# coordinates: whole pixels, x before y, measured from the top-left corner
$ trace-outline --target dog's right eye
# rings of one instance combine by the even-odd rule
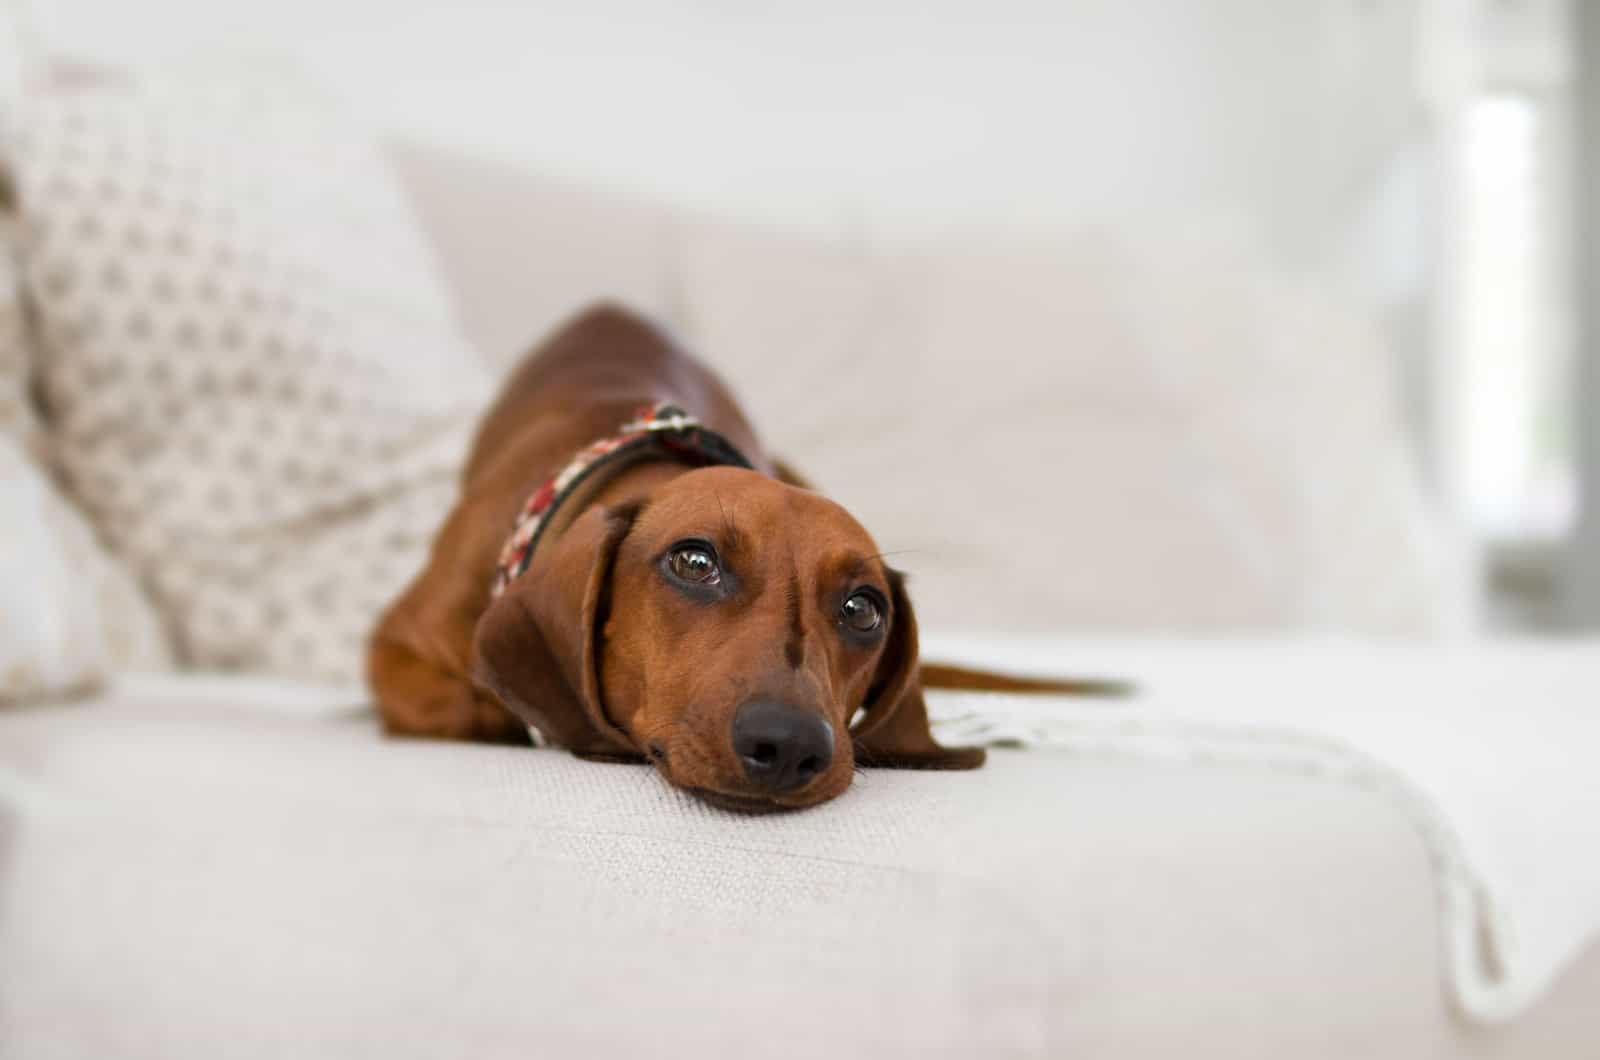
[[[721,574],[715,554],[704,543],[692,542],[675,546],[667,557],[667,566],[674,576],[686,582],[699,585],[714,585],[720,580]]]

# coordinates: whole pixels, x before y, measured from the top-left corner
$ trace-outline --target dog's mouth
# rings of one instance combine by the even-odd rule
[[[714,807],[743,815],[760,815],[791,812],[803,809],[815,804],[815,800],[785,801],[778,796],[761,795],[748,792],[734,792],[698,784],[688,784],[674,780],[670,768],[670,755],[660,740],[651,739],[645,743],[645,751],[654,766],[669,782]]]
[[[772,799],[743,795],[737,795],[706,788],[698,787],[686,789],[692,794],[709,804],[723,810],[749,815],[757,815],[790,812],[806,808],[806,805],[781,803]]]

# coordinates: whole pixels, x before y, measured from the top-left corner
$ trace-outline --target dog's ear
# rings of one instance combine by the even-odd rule
[[[555,539],[544,543],[528,570],[511,582],[480,618],[474,635],[474,678],[551,743],[588,755],[629,757],[637,753],[625,732],[607,717],[599,683],[599,654],[616,552],[637,514],[637,506],[590,509]]]
[[[945,748],[936,743],[931,734],[919,674],[919,650],[916,620],[900,572],[890,570],[891,604],[891,625],[884,651],[868,693],[862,719],[853,732],[857,760],[864,766],[936,769],[972,769],[981,766],[986,758],[983,748]]]

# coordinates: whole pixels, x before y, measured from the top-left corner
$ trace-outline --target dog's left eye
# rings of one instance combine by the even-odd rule
[[[841,618],[850,629],[860,633],[867,633],[875,630],[882,624],[884,610],[872,594],[863,591],[855,593],[848,597],[841,606]]]
[[[674,548],[668,556],[668,567],[674,575],[686,582],[705,585],[714,584],[720,579],[720,571],[715,554],[706,546],[699,544],[686,544]]]

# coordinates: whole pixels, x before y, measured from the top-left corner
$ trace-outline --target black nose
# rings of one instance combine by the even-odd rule
[[[800,788],[827,769],[833,756],[833,730],[831,724],[815,712],[772,701],[754,700],[739,707],[732,724],[732,744],[747,777],[766,791],[780,793]]]

